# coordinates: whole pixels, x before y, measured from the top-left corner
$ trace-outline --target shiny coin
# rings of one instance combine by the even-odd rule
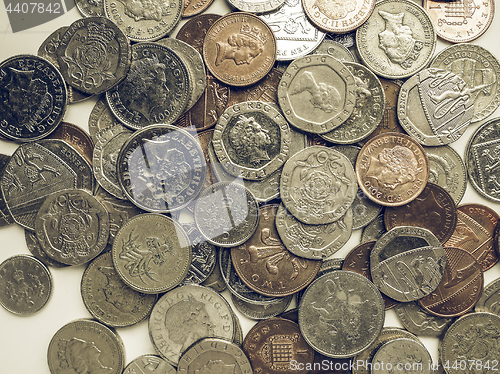
[[[9,258],[0,264],[0,305],[10,312],[19,315],[29,315],[35,313],[45,306],[52,292],[52,277],[47,267],[40,261],[33,257],[24,255],[18,255]]]
[[[373,367],[371,371],[372,374],[387,373],[388,368],[398,367],[397,364],[403,364],[403,367],[406,373],[410,373],[412,371],[417,371],[422,374],[432,374],[432,359],[429,353],[423,344],[416,342],[415,340],[402,338],[403,339],[396,339],[386,343],[379,348],[372,359],[372,363]]]
[[[13,218],[12,215],[6,205],[4,197],[2,193],[0,193],[0,227],[9,225],[15,222]],[[11,157],[0,153],[0,180],[9,161]]]
[[[485,287],[481,297],[475,307],[475,311],[480,312],[487,312],[495,314],[500,316],[500,278],[498,278],[490,283]]]
[[[438,317],[427,312],[416,302],[408,302],[406,303],[399,303],[395,308],[396,313],[404,327],[409,331],[419,336],[425,336],[440,337],[448,328],[454,320],[451,318]]]
[[[81,14],[85,17],[105,17],[104,4],[103,0],[98,1],[92,0],[75,0],[75,4]]]
[[[182,17],[191,17],[199,14],[203,12],[212,4],[214,0],[184,0],[183,2]]]
[[[203,44],[204,38],[209,29],[215,21],[222,17],[218,14],[203,13],[196,16],[188,20],[182,25],[177,34],[176,38],[191,45],[201,54],[203,50]]]
[[[309,54],[327,54],[331,56],[344,63],[347,62],[356,62],[354,56],[350,50],[342,44],[333,40],[329,39],[324,39],[319,46]]]
[[[363,229],[362,234],[361,241],[362,243],[379,239],[381,236],[387,232],[384,221],[384,215],[380,214],[371,222]]]
[[[67,122],[62,122],[55,131],[50,134],[47,138],[50,139],[59,139],[64,141],[70,145],[82,155],[89,164],[92,164],[92,156],[94,148],[94,144],[88,133],[85,130],[78,126]]]
[[[137,357],[130,362],[124,369],[123,374],[135,374],[139,373],[160,374],[175,374],[177,373],[176,369],[165,360],[158,356],[148,354]]]
[[[90,114],[88,124],[89,129],[89,133],[94,143],[97,144],[100,138],[100,133],[104,130],[111,127],[119,125],[125,128],[115,117],[111,111],[105,99],[101,97],[97,102],[93,108]]]
[[[256,304],[247,302],[239,298],[233,294],[231,294],[231,299],[234,306],[242,315],[250,319],[255,320],[266,320],[272,317],[274,317],[284,312],[290,304],[293,297],[292,295],[285,297],[277,298],[276,302],[265,304]]]

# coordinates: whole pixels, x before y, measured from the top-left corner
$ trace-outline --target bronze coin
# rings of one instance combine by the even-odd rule
[[[203,49],[203,56],[208,69],[215,77],[224,83],[234,86],[246,86],[256,83],[265,76],[272,68],[276,59],[277,48],[275,35],[269,26],[257,16],[249,13],[241,12],[234,12],[226,15],[217,20],[208,31],[205,37]]]
[[[278,90],[278,86],[282,76],[282,72],[274,67],[265,77],[256,84],[246,87],[235,87],[231,88],[230,102],[229,106],[246,101],[260,101],[278,104],[278,99],[277,94]]]
[[[186,22],[179,30],[177,34],[176,39],[183,41],[192,46],[201,54],[203,53],[203,44],[205,36],[208,31],[214,22],[220,18],[221,18],[221,15],[215,14],[202,14],[194,17]]]
[[[356,162],[356,175],[359,186],[368,198],[377,203],[384,206],[400,206],[408,203],[416,198],[424,189],[429,177],[429,166],[427,156],[422,146],[413,138],[405,134],[393,133],[383,133],[373,138],[364,145],[358,155]]]
[[[240,246],[231,248],[231,256],[234,267],[241,279],[248,287],[256,292],[264,295],[281,297],[290,295],[304,288],[313,281],[321,266],[321,261],[306,259],[297,256],[288,251],[281,241],[275,225],[275,218],[279,205],[272,204],[260,207],[260,217],[257,229],[250,239]]]
[[[445,243],[452,235],[455,230],[457,222],[457,211],[454,200],[448,192],[443,188],[436,184],[428,182],[421,194],[414,200],[407,204],[397,207],[387,207],[384,214],[384,220],[387,231],[398,226],[414,226],[428,229],[434,234],[441,243]]]
[[[191,17],[201,13],[207,9],[213,2],[215,0],[183,0],[183,7],[181,15],[183,17]]]
[[[67,122],[63,122],[46,138],[51,139],[59,139],[64,141],[75,149],[80,155],[84,157],[87,162],[92,165],[93,154],[94,144],[89,134],[84,130],[78,126]]]
[[[478,204],[464,204],[457,207],[458,220],[456,228],[449,240],[444,245],[461,248],[471,253],[474,257],[481,265],[483,272],[494,266],[498,262],[499,257],[494,248],[494,242],[493,237],[496,226],[499,220],[499,215],[492,209],[486,206]]]
[[[249,358],[254,373],[277,374],[277,373],[284,374],[290,373],[305,374],[310,371],[305,366],[313,361],[314,351],[306,342],[301,333],[298,324],[287,319],[274,317],[260,322],[253,326],[246,336],[243,342],[242,349]]]
[[[354,248],[347,254],[345,258],[342,266],[342,270],[352,271],[362,275],[371,281],[370,264],[370,254],[376,242],[377,241],[369,241],[358,245]],[[387,310],[395,307],[398,303],[396,300],[390,298],[386,295],[382,294],[384,301],[385,306],[385,310]]]
[[[481,296],[483,288],[483,272],[480,265],[470,253],[463,249],[454,247],[444,247],[447,256],[445,272],[439,286],[431,293],[418,301],[421,306],[428,312],[439,317],[455,317],[460,316],[473,309]]]
[[[500,221],[499,219],[495,228],[493,240],[494,240],[493,244],[498,256],[500,256]]]

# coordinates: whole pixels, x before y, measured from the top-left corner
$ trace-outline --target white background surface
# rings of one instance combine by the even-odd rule
[[[59,269],[50,268],[53,276],[53,293],[47,305],[35,315],[23,317],[14,315],[0,307],[0,373],[13,374],[49,374],[46,357],[48,344],[54,333],[65,324],[75,319],[91,317],[84,306],[80,293],[80,283],[84,266]],[[49,34],[60,27],[67,26],[81,17],[76,7],[66,14],[48,23],[22,32],[12,33],[4,6],[0,3],[0,62],[16,54],[36,54],[39,47]],[[147,320],[131,327],[116,329],[124,342],[126,351],[126,364],[141,354],[154,353],[154,348],[148,338]],[[21,254],[29,254],[24,237],[24,230],[15,224],[0,229],[0,262],[14,255]],[[64,120],[80,126],[88,131],[88,117],[97,99],[92,99],[82,103],[70,105]],[[500,58],[500,16],[496,16],[488,32],[472,43],[485,47],[498,58]],[[500,204],[491,202],[483,198],[468,184],[462,203],[471,202],[488,205],[500,214]],[[467,141],[483,121],[472,125],[459,140],[451,145],[463,158]],[[360,230],[354,232],[350,240],[334,257],[343,257],[360,242]],[[230,10],[224,0],[216,0],[206,13],[225,14]],[[423,337],[422,340],[429,350],[435,362],[437,359],[437,339]],[[484,274],[486,285],[500,276],[500,263]],[[0,153],[11,154],[17,148],[17,143],[0,140]],[[386,312],[386,326],[402,327],[393,310]],[[245,335],[255,322],[241,317],[243,328]],[[438,40],[436,53],[451,44]],[[489,119],[500,116],[498,109]],[[180,25],[170,34],[175,37]],[[225,291],[224,295],[230,303],[229,293]]]

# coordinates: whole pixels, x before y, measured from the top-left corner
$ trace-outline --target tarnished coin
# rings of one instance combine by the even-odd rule
[[[473,101],[465,81],[460,76],[449,71],[433,68],[429,68],[419,72],[406,81],[401,88],[398,101],[398,119],[403,128],[423,145],[430,146],[437,146],[452,143],[461,137],[473,119],[474,111]]]
[[[321,31],[310,22],[305,13],[300,0],[287,0],[281,7],[272,12],[260,15],[260,16],[270,27],[276,38],[277,49],[276,60],[286,62],[302,57],[312,52],[325,38],[325,33]]]
[[[17,255],[7,259],[0,264],[0,305],[10,312],[19,315],[29,315],[35,313],[45,306],[52,292],[52,277],[47,267],[40,261],[32,256],[22,255]]]
[[[485,367],[497,367],[500,354],[500,348],[498,344],[498,337],[500,334],[500,317],[496,315],[488,313],[471,313],[457,320],[447,331],[441,344],[440,353],[441,362],[447,373],[448,374],[460,374],[470,372],[493,372],[497,369],[490,370]],[[478,366],[478,370],[474,369]]]
[[[494,112],[500,104],[500,92],[499,88],[500,78],[500,63],[496,57],[482,46],[466,43],[453,45],[443,50],[435,56],[430,65],[431,68],[443,69],[454,73],[462,78],[467,85],[462,90],[470,96],[469,100],[474,103],[474,115],[472,122],[480,121],[484,119]]]
[[[26,245],[31,254],[36,258],[46,265],[52,267],[59,268],[68,266],[68,265],[55,261],[44,252],[36,236],[36,233],[30,230],[24,229]]]
[[[382,120],[384,113],[385,97],[383,88],[381,83],[377,76],[364,66],[353,62],[343,62],[354,76],[356,88],[355,89],[356,96],[354,109],[352,113],[349,117],[343,124],[331,131],[321,135],[325,139],[333,143],[340,144],[351,144],[359,141],[365,138],[375,130]]]
[[[208,69],[215,77],[224,83],[235,86],[246,86],[255,83],[264,77],[272,68],[276,59],[276,39],[270,27],[258,17],[249,13],[235,12],[226,15],[215,21],[208,31],[204,39],[203,56]]]
[[[47,255],[54,260],[69,265],[80,265],[88,262],[102,252],[107,245],[109,234],[109,217],[108,213],[102,204],[87,191],[75,189],[69,189],[56,192],[47,197],[40,207],[35,220],[35,230],[37,238],[42,248]]]
[[[317,351],[325,356],[338,358],[355,356],[369,347],[378,337],[382,329],[385,315],[384,304],[381,294],[371,282],[361,275],[347,271],[338,270],[326,274],[315,280],[305,291],[299,306],[299,325],[302,333],[307,342]]]
[[[75,0],[75,4],[77,8],[84,17],[105,17],[104,4],[104,0]]]
[[[208,338],[200,341],[194,345],[180,358],[177,370],[177,374],[187,374],[192,372],[197,374],[212,373],[229,373],[231,372],[241,374],[253,374],[252,367],[247,357],[240,347],[226,340],[212,338]]]
[[[401,302],[414,301],[428,295],[436,289],[442,280],[447,260],[446,254],[438,239],[427,229],[409,226],[400,226],[392,229],[378,239],[370,254],[370,270],[373,282],[381,292],[394,299]]]
[[[146,318],[150,313],[157,299],[156,295],[145,294],[136,291],[126,285],[121,279],[114,267],[111,252],[106,252],[93,260],[87,267],[83,274],[81,284],[81,290],[82,298],[86,308],[93,317],[108,326],[115,327],[119,327],[130,326],[139,322]]]
[[[24,144],[18,147],[7,164],[1,180],[1,189],[7,206],[12,215],[15,222],[31,231],[35,231],[35,217],[45,198],[60,190],[75,188],[82,188],[93,192],[94,183],[91,167],[79,153],[65,142],[60,140],[49,140],[45,139],[37,142]]]
[[[411,339],[402,338],[393,340],[382,345],[375,354],[372,360],[373,367],[371,371],[372,374],[386,373],[393,368],[398,368],[398,365],[402,365],[404,372],[407,373],[417,372],[423,374],[432,374],[432,359],[428,351],[423,344]]]
[[[266,13],[270,12],[279,8],[286,3],[286,0],[228,0],[228,3],[233,7],[239,10],[244,12],[255,13]]]
[[[271,103],[278,105],[278,86],[282,76],[282,72],[276,68],[272,68],[270,72],[260,81],[252,85],[244,87],[231,87],[230,96],[230,105],[232,105],[248,101],[259,101]]]
[[[214,0],[184,0],[183,3],[183,7],[181,15],[183,18],[186,17],[191,17],[199,14],[203,12],[212,4]]]
[[[347,62],[356,62],[355,58],[351,51],[346,47],[342,44],[336,41],[329,39],[324,39],[318,47],[313,50],[310,54],[327,54],[331,56],[344,63]]]
[[[63,35],[57,50],[58,63],[65,81],[73,87],[87,94],[100,94],[115,86],[125,78],[130,67],[131,53],[130,42],[122,31],[111,21],[102,17],[89,17],[73,22]]]
[[[214,337],[232,341],[234,334],[234,323],[230,306],[223,297],[211,289],[197,285],[185,285],[176,288],[164,294],[154,307],[149,320],[149,336],[158,353],[170,363],[175,366],[181,365],[179,361],[183,353],[194,343],[201,339]]]
[[[189,76],[186,66],[179,56],[172,49],[156,43],[145,43],[135,44],[132,48],[132,60],[130,69],[124,81],[112,89],[106,92],[106,99],[113,114],[125,125],[135,130],[141,129],[148,125],[160,123],[170,124],[177,119],[184,110],[189,100],[192,84],[189,80]]]
[[[439,147],[423,147],[428,157],[429,163],[429,182],[437,184],[445,189],[452,197],[457,205],[460,202],[465,192],[467,182],[466,169],[462,158],[454,149],[449,146],[443,146]]]
[[[326,0],[302,0],[302,5],[310,21],[317,27],[329,33],[344,33],[352,31],[358,28],[369,18],[373,11],[376,1],[374,0],[353,0],[345,2],[333,2]]]
[[[88,123],[89,131],[90,136],[95,144],[99,143],[100,137],[100,133],[104,130],[111,127],[117,126],[121,126],[125,128],[116,118],[110,110],[105,98],[101,97],[97,102],[93,108],[90,114]]]
[[[361,241],[362,243],[379,239],[381,236],[387,232],[384,221],[384,217],[383,213],[379,215],[363,229],[362,234]]]
[[[158,214],[141,214],[130,219],[120,230],[116,236],[112,249],[113,263],[119,275],[126,284],[137,291],[150,294],[156,294],[167,291],[180,284],[187,275],[192,258],[192,251],[188,236],[180,225],[167,216]]]
[[[175,374],[177,373],[176,369],[165,360],[159,356],[147,354],[137,357],[130,362],[125,368],[122,374],[136,374],[140,373],[161,374]]]
[[[451,0],[444,2],[433,0],[423,0],[423,7],[428,13],[436,29],[437,36],[447,41],[454,43],[460,43],[469,42],[478,38],[485,33],[491,24],[495,11],[495,4],[493,0],[487,0],[480,2],[474,3],[474,6],[469,6],[461,0]]]
[[[288,319],[278,318],[274,317],[258,323],[252,327],[246,336],[242,346],[243,350],[251,362],[252,368],[255,373],[278,374],[278,373],[289,374],[296,373],[305,374],[310,371],[304,368],[306,363],[310,364],[313,360],[314,352],[312,348],[308,345],[301,333],[298,324]]]
[[[152,125],[135,132],[122,147],[118,155],[117,166],[119,184],[128,199],[138,207],[147,211],[165,213],[181,209],[186,206],[197,197],[203,187],[206,171],[205,157],[197,139],[183,129],[170,125]]]
[[[3,193],[0,192],[0,227],[12,224],[14,221],[12,215],[7,207]],[[0,181],[7,165],[11,157],[11,156],[0,154]]]
[[[180,20],[183,7],[183,1],[179,0],[170,0],[166,2],[158,0],[153,0],[146,3],[137,3],[130,1],[102,0],[104,3],[104,9],[106,17],[113,21],[117,26],[131,41],[140,42],[154,41],[170,33]]]
[[[475,312],[487,312],[495,314],[500,316],[500,278],[498,278],[490,283],[485,287],[481,296],[475,307]]]
[[[419,336],[423,336],[440,337],[448,328],[454,320],[450,318],[439,317],[428,313],[415,301],[414,302],[398,303],[395,308],[396,313],[404,327],[409,331]]]
[[[226,109],[218,121],[213,135],[212,144],[219,161],[226,171],[235,176],[241,176],[245,179],[256,180],[261,180],[267,177],[283,165],[289,156],[291,139],[290,128],[287,121],[274,106],[260,101],[249,101],[233,105]]]
[[[67,92],[63,77],[57,68],[46,59],[33,55],[17,55],[0,62],[0,135],[8,139],[23,142],[35,141],[47,136],[54,131],[63,118],[67,108]]]
[[[197,199],[194,214],[196,224],[201,234],[211,243],[223,247],[233,247],[243,243],[249,239],[257,229],[259,218],[259,210],[257,202],[251,193],[244,187],[235,183],[219,182],[205,189]]]
[[[293,295],[277,298],[275,302],[264,304],[260,304],[250,303],[243,300],[231,293],[231,299],[234,306],[242,315],[250,319],[255,320],[266,320],[272,317],[277,316],[285,311],[290,304],[293,297]]]
[[[321,261],[301,258],[288,251],[281,241],[276,229],[275,220],[278,205],[273,204],[260,207],[260,219],[255,233],[243,245],[231,248],[231,256],[234,267],[243,282],[253,290],[264,295],[280,297],[290,295],[304,288],[313,281],[321,265]]]
[[[82,155],[88,163],[92,165],[92,158],[94,147],[94,143],[87,132],[79,126],[66,122],[61,122],[54,132],[53,132],[46,138],[51,139],[59,139],[64,141],[70,145]]]
[[[411,76],[428,65],[433,55],[436,45],[436,35],[434,27],[430,18],[424,9],[419,5],[409,0],[384,0],[377,2],[372,14],[368,19],[356,32],[356,43],[359,54],[364,63],[374,72],[378,75],[391,79],[405,78]]]
[[[445,189],[434,183],[427,183],[426,187],[418,197],[412,201],[404,205],[395,207],[386,207],[384,214],[384,220],[387,231],[398,226],[413,226],[425,228],[432,232],[441,243],[445,243],[451,237],[455,230],[457,223],[457,210],[453,198]]]
[[[447,318],[460,316],[473,309],[482,294],[483,286],[483,272],[479,263],[475,260],[473,256],[463,249],[451,247],[444,247],[447,258],[447,264],[442,280],[437,289],[427,296],[418,301],[420,305],[428,312],[439,317]]]
[[[464,204],[457,207],[458,220],[456,228],[450,239],[446,242],[445,246],[459,247],[471,253],[481,266],[484,271],[488,270],[498,262],[499,258],[494,248],[493,237],[496,225],[499,220],[499,216],[496,211],[486,206],[479,204]]]
[[[353,113],[356,101],[356,85],[354,77],[350,70],[343,63],[328,55],[311,55],[294,60],[283,74],[278,90],[278,100],[285,117],[291,124],[301,130],[321,134],[329,132],[343,124]]]
[[[276,216],[275,222],[277,231],[282,242],[289,251],[297,256],[317,260],[323,260],[329,257],[341,249],[351,236],[353,217],[351,208],[338,220],[332,223],[320,225],[312,225],[306,224],[298,220],[291,214],[286,209],[283,204],[280,204]]]
[[[283,168],[280,184],[280,192],[283,203],[289,212],[300,221],[309,224],[324,224],[333,222],[341,218],[348,210],[355,198],[357,186],[353,168],[346,156],[330,148],[319,146],[313,146],[295,154],[286,162]]]
[[[429,168],[427,155],[421,145],[413,138],[407,135],[395,133],[385,133],[371,139],[362,148],[358,156],[355,167],[357,180],[361,189],[368,198],[381,205],[388,206],[400,206],[408,203],[416,198],[424,189],[429,177]]]
[[[91,320],[82,319],[68,323],[58,330],[52,338],[49,344],[47,358],[48,356],[48,364],[51,374],[55,374],[63,372],[73,373],[77,373],[83,368],[89,372],[105,372],[109,374],[122,374],[125,358],[123,342],[119,336],[112,330],[99,322]]]

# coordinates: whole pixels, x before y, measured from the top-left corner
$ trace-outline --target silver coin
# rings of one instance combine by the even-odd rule
[[[284,165],[280,182],[280,194],[284,205],[293,216],[302,222],[309,224],[324,224],[333,222],[341,218],[347,211],[354,200],[357,189],[357,184],[352,165],[348,159],[341,153],[330,148],[319,146],[313,146],[294,154]]]
[[[226,283],[222,276],[219,261],[219,257],[220,253],[225,251],[217,247],[216,248],[216,261],[214,269],[207,279],[200,284],[202,285],[211,288],[217,292],[222,293],[227,287]]]
[[[340,126],[350,117],[354,110],[356,99],[356,85],[354,77],[348,68],[338,60],[328,55],[310,55],[295,60],[288,66],[281,79],[278,89],[278,101],[285,117],[293,126],[303,131],[324,134]]]
[[[100,322],[112,327],[121,327],[133,325],[148,317],[157,299],[156,295],[151,295],[138,292],[129,287],[122,281],[113,264],[111,252],[106,252],[93,260],[84,271],[80,287],[83,301],[90,314]]]
[[[105,17],[104,4],[104,0],[75,0],[75,4],[80,13],[85,17]]]
[[[391,79],[397,79],[409,77],[428,65],[433,55],[436,45],[436,33],[431,20],[426,11],[419,5],[409,0],[383,0],[377,2],[371,17],[356,31],[356,43],[359,54],[363,62],[376,74]]]
[[[354,356],[368,348],[378,337],[383,327],[385,315],[384,304],[381,294],[373,284],[362,275],[347,271],[337,270],[326,274],[312,282],[304,293],[299,306],[299,325],[302,333],[307,342],[318,352],[328,357],[339,358]]]
[[[329,39],[324,39],[318,47],[313,50],[310,54],[327,54],[331,56],[344,63],[347,62],[356,62],[354,55],[350,52],[348,48],[342,44],[336,41]]]
[[[228,0],[228,3],[233,7],[241,11],[252,13],[267,13],[275,10],[283,5],[287,0]]]
[[[12,215],[7,207],[3,194],[0,191],[0,227],[9,225],[15,222],[13,218]],[[0,181],[7,165],[11,157],[11,156],[0,154]]]
[[[446,331],[453,321],[453,318],[444,318],[429,314],[415,301],[411,302],[398,303],[395,307],[395,311],[404,327],[409,331],[419,336],[426,336],[439,337]]]
[[[89,131],[90,136],[95,145],[100,141],[100,135],[102,131],[108,128],[116,126],[121,126],[126,129],[115,117],[111,111],[105,99],[101,97],[97,102],[93,108],[90,114],[88,123]]]
[[[231,294],[231,300],[234,306],[241,314],[250,319],[255,320],[262,320],[277,316],[284,312],[288,307],[293,297],[293,295],[288,296],[276,299],[276,302],[264,304],[260,304],[250,303],[243,300],[239,298],[233,294]]]
[[[468,89],[464,80],[454,73],[441,69],[429,68],[419,72],[406,81],[402,86],[398,98],[397,111],[399,122],[406,132],[411,135],[423,145],[430,146],[438,146],[452,143],[461,137],[471,122],[474,112],[473,102]]]
[[[130,362],[125,368],[122,374],[143,374],[147,373],[152,374],[176,374],[176,369],[165,360],[159,356],[147,354],[137,357]]]
[[[104,372],[110,374],[122,374],[125,359],[124,354],[124,347],[121,338],[113,330],[98,322],[91,320],[81,319],[69,323],[60,328],[54,335],[49,344],[47,356],[49,369],[51,374],[57,374],[62,372],[77,373],[83,369],[94,373]]]
[[[19,315],[30,315],[36,313],[45,306],[49,299],[52,291],[52,277],[48,268],[40,261],[32,256],[22,255],[18,255],[9,258],[0,264],[0,305],[10,312]]]
[[[236,344],[241,347],[242,344],[244,339],[243,332],[240,320],[238,316],[233,312],[233,318],[235,326],[235,331],[233,341]]]
[[[289,251],[297,256],[303,257],[316,260],[323,260],[329,257],[342,248],[351,236],[352,230],[352,210],[349,208],[345,215],[333,223],[318,225],[314,225],[306,224],[298,220],[291,214],[286,209],[281,203],[276,215],[276,228],[282,242]]]
[[[394,368],[401,368],[398,372],[409,374],[413,373],[432,374],[432,359],[428,351],[423,344],[411,339],[399,338],[386,343],[379,348],[372,359],[372,374],[386,373]]]
[[[186,131],[171,125],[152,125],[135,132],[122,147],[117,159],[118,180],[121,188],[129,200],[141,209],[152,212],[166,213],[181,209],[186,206],[197,197],[204,185],[205,175],[207,171],[205,157],[198,140]]]
[[[30,230],[25,229],[25,239],[27,247],[31,254],[47,266],[51,266],[57,268],[65,267],[69,265],[67,265],[56,261],[49,257],[43,250],[36,236],[36,233]]]
[[[498,59],[486,49],[478,45],[467,43],[461,43],[446,48],[435,56],[430,65],[431,68],[445,69],[456,74],[464,80],[467,85],[462,89],[470,96],[470,100],[474,103],[474,114],[472,122],[481,121],[490,115],[497,109],[500,104],[500,92],[499,88],[500,76],[500,63]]]
[[[54,193],[47,197],[40,207],[35,220],[35,230],[37,238],[42,248],[47,255],[54,260],[69,265],[80,265],[88,262],[102,252],[107,245],[109,234],[109,217],[108,213],[102,204],[87,191],[75,189],[69,189]]]
[[[475,312],[487,312],[495,314],[500,316],[500,278],[497,279],[488,284],[484,289],[481,297],[477,303],[475,307]]]
[[[164,294],[154,307],[149,320],[149,336],[158,353],[170,363],[175,366],[180,365],[179,360],[184,352],[194,343],[203,338],[220,338],[231,341],[234,335],[234,322],[232,315],[231,307],[223,297],[211,289],[197,285],[186,285],[176,288]]]
[[[120,230],[116,236],[112,249],[113,257],[113,263],[119,275],[126,284],[137,291],[150,294],[165,292],[170,290],[180,284],[187,275],[192,258],[192,252],[190,243],[186,233],[180,225],[167,216],[158,214],[141,214],[130,219]]]
[[[258,203],[250,192],[244,187],[235,183],[219,182],[205,189],[197,199],[194,214],[196,224],[200,232],[209,243],[223,247],[233,247],[242,244],[251,237],[257,228],[259,220],[259,212]]]
[[[307,17],[305,13],[300,0],[285,0],[284,4],[276,10],[267,14],[260,15],[260,18],[264,20],[269,26],[276,37],[277,51],[276,61],[290,61],[304,56],[308,54],[318,46],[324,39],[325,33],[314,27]]]
[[[437,288],[444,274],[446,262],[446,254],[438,239],[429,230],[421,228],[408,226],[400,226],[392,229],[378,239],[370,254],[370,271],[373,282],[382,293],[397,301],[405,302],[417,300],[429,294]]]
[[[197,374],[212,373],[228,373],[249,374],[253,373],[251,365],[246,355],[237,345],[221,339],[212,339],[204,339],[198,342],[189,349],[181,358],[177,370],[177,374],[187,374],[192,372]]]
[[[384,215],[382,211],[375,219],[366,226],[363,229],[361,238],[361,242],[364,243],[369,241],[373,241],[378,239],[387,232],[384,221]]]

